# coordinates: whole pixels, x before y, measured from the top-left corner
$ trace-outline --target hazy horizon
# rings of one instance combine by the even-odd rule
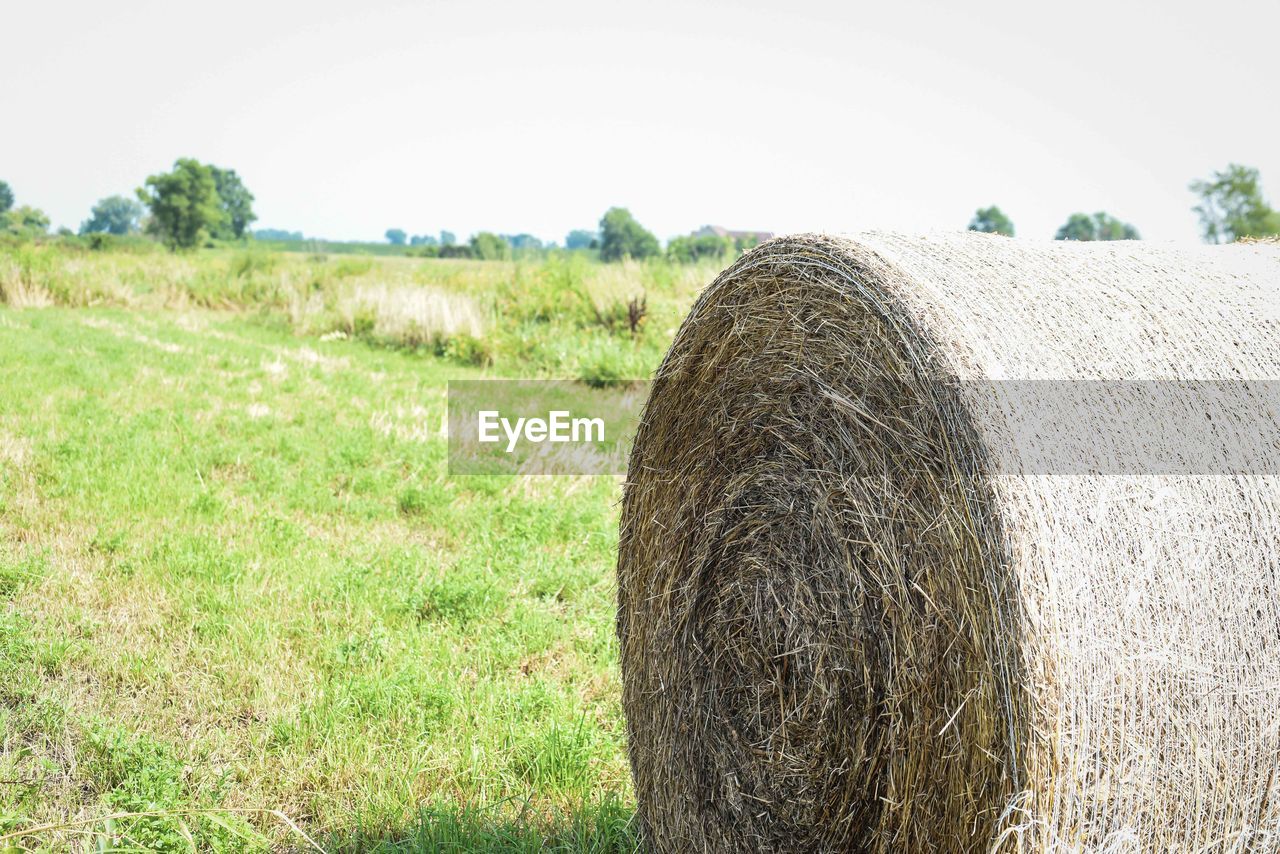
[[[11,7],[6,86],[0,94],[0,172],[22,203],[45,209],[57,227],[77,228],[100,197],[132,193],[147,177],[188,156],[237,170],[256,197],[257,227],[283,229],[330,239],[382,240],[384,230],[528,233],[560,243],[571,228],[594,228],[605,208],[623,205],[662,240],[710,224],[775,232],[962,229],[976,208],[996,203],[1013,219],[1019,237],[1049,239],[1071,213],[1105,210],[1155,240],[1198,240],[1188,183],[1234,162],[1260,168],[1268,200],[1280,204],[1280,116],[1262,102],[1277,81],[1274,34],[1280,30],[1280,4],[1258,2],[1228,19],[1207,17],[1202,4],[1128,5],[1089,1],[1050,12],[1003,1],[963,8],[936,2],[863,5],[822,3],[784,13],[774,4],[658,3],[626,9],[583,3],[485,5],[409,2],[251,4],[233,0],[215,11],[149,1],[106,5],[64,2]]]

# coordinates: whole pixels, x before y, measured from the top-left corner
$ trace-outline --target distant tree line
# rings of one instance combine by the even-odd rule
[[[420,235],[398,243],[391,239],[392,232],[402,232],[398,229],[390,229],[388,233],[388,240],[394,245],[408,245],[407,254],[432,258],[455,258],[489,260],[505,260],[512,257],[513,244],[505,237],[489,232],[481,232],[473,235],[467,243],[459,245],[453,232],[441,231],[439,238],[428,235]]]
[[[0,181],[0,232],[12,237],[25,238],[46,234],[50,223],[49,219],[41,210],[26,205],[15,207],[16,197],[8,182]]]
[[[1209,243],[1231,242],[1242,238],[1280,235],[1280,212],[1272,208],[1261,195],[1259,170],[1237,164],[1229,164],[1225,170],[1214,173],[1210,179],[1193,181],[1188,188],[1201,199],[1193,209],[1199,218],[1202,238]],[[1098,241],[1142,239],[1136,227],[1100,211],[1093,214],[1073,213],[1054,235],[1057,240]],[[968,226],[968,230],[1014,236],[1015,230],[1012,221],[995,205],[976,211]]]
[[[565,248],[569,250],[581,250],[598,249],[600,245],[600,232],[579,229],[570,231],[566,236],[565,241]]]
[[[597,249],[602,260],[615,261],[624,258],[643,259],[661,254],[660,242],[654,235],[638,223],[626,208],[611,208],[601,218],[599,231],[573,230],[565,238],[565,248],[571,250]],[[420,246],[421,254],[431,257],[461,257],[502,261],[518,251],[534,251],[551,248],[533,234],[497,234],[490,232],[478,232],[467,244],[455,245],[451,239],[447,244],[443,239],[438,243],[432,240],[415,238],[409,245]],[[403,229],[396,228],[385,231],[386,240],[394,245],[406,245],[406,234]]]
[[[290,231],[279,229],[259,229],[252,232],[255,239],[271,241],[292,242],[302,242],[306,239],[301,231]]]
[[[704,234],[677,237],[668,242],[666,254],[669,259],[683,263],[691,263],[702,260],[722,259],[728,256],[740,254],[756,245],[756,240]]]
[[[179,159],[171,172],[149,176],[134,198],[113,194],[100,200],[91,209],[89,219],[81,222],[80,235],[129,235],[144,231],[160,239],[172,248],[187,248],[199,245],[210,238],[237,240],[248,236],[248,226],[257,219],[252,208],[254,198],[235,171],[201,163],[192,159]],[[21,237],[38,237],[47,234],[50,219],[41,210],[28,206],[14,207],[15,196],[7,182],[0,181],[0,233]],[[70,235],[70,230],[62,229],[59,234]]]
[[[1055,240],[1067,240],[1086,241],[1137,240],[1141,239],[1139,233],[1135,227],[1100,211],[1090,216],[1083,213],[1073,213],[1068,220],[1055,234]]]
[[[1091,216],[1083,213],[1072,213],[1066,223],[1058,229],[1055,235],[1056,240],[1092,241],[1097,240],[1138,240],[1140,236],[1136,228],[1103,212],[1098,212]],[[1015,227],[1010,218],[996,205],[976,210],[967,230],[1002,235],[1011,237],[1015,235]]]
[[[425,257],[505,257],[510,254],[496,247],[493,241],[494,237],[504,242],[510,250],[517,251],[527,250],[536,251],[548,248],[554,248],[554,244],[545,245],[541,239],[529,233],[511,234],[494,234],[490,232],[482,232],[472,237],[468,244],[459,247],[453,232],[442,231],[438,237],[430,234],[409,236],[402,228],[386,229],[384,236],[391,245],[415,247],[421,250],[415,254]]]
[[[174,249],[197,247],[211,240],[241,240],[251,236],[262,240],[303,241],[303,234],[279,229],[249,230],[257,218],[252,208],[255,198],[235,171],[187,158],[177,160],[171,171],[149,176],[133,198],[115,194],[97,201],[79,230],[82,235],[150,234]],[[1280,214],[1261,195],[1259,170],[1234,163],[1208,178],[1189,184],[1199,201],[1194,207],[1204,241],[1213,243],[1280,234]],[[391,228],[384,233],[388,242],[418,256],[499,260],[556,247],[531,234],[476,233],[464,244],[450,231],[409,236],[403,229]],[[573,251],[597,251],[601,260],[644,259],[664,254],[656,235],[643,227],[626,208],[614,207],[604,213],[597,230],[576,229],[565,235],[564,248]],[[1102,211],[1091,214],[1072,213],[1054,235],[1057,240],[1140,240],[1139,229]],[[47,235],[51,220],[42,210],[29,205],[16,206],[16,195],[8,183],[0,180],[0,234],[25,240]],[[669,259],[680,262],[719,259],[750,247],[729,237],[701,234],[672,238],[664,252]],[[969,230],[1014,236],[1015,224],[997,205],[978,209],[968,224]]]

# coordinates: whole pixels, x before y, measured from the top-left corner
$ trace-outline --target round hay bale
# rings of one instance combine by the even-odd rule
[[[1280,842],[1280,526],[1280,450],[1264,447],[1257,472],[1112,472],[1088,408],[1063,430],[1085,472],[1027,471],[1020,410],[1004,397],[1002,381],[1105,382],[1280,380],[1280,245],[1172,248],[1142,243],[1036,244],[977,234],[913,238],[875,234],[848,239],[806,235],[770,241],[730,266],[697,300],[657,374],[630,461],[621,520],[618,629],[630,755],[643,834],[657,851],[1279,850]]]

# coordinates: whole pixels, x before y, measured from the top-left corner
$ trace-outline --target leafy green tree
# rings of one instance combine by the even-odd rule
[[[448,243],[441,246],[438,251],[438,257],[443,258],[470,258],[475,257],[471,245],[459,245],[455,243]]]
[[[153,175],[146,179],[145,186],[137,191],[139,200],[150,209],[151,216],[148,227],[171,248],[191,248],[201,244],[222,225],[225,217],[211,167],[189,158],[177,160],[172,172]]]
[[[638,259],[644,259],[659,254],[660,248],[657,238],[638,223],[627,209],[615,207],[608,210],[600,221],[600,258],[605,261],[615,261],[627,257]]]
[[[257,219],[251,207],[256,197],[247,189],[235,171],[210,165],[224,216],[222,222],[214,231],[214,236],[223,239],[240,240],[246,235],[249,225]]]
[[[25,205],[0,214],[0,229],[11,235],[25,238],[29,238],[43,235],[47,232],[50,222],[49,217],[42,211],[33,207]]]
[[[527,233],[519,233],[521,234],[510,235],[504,234],[499,236],[509,244],[513,250],[536,250],[544,248],[541,240],[535,236]]]
[[[503,260],[509,258],[511,253],[511,245],[497,235],[489,232],[481,232],[470,238],[470,246],[473,257],[483,260]]]
[[[684,236],[672,239],[667,248],[668,258],[681,263],[690,263],[705,258],[721,258],[738,248],[731,238],[712,235]]]
[[[1198,180],[1191,183],[1190,189],[1200,196],[1201,202],[1192,209],[1199,215],[1204,240],[1211,243],[1230,242],[1243,237],[1256,237],[1280,234],[1280,213],[1269,206],[1260,194],[1258,169],[1230,163],[1225,171],[1215,172],[1211,180]]]
[[[406,232],[401,229],[393,228],[385,231],[385,237],[390,244],[398,246],[402,246],[406,244],[407,237]]]
[[[1012,221],[995,205],[986,208],[978,209],[968,226],[968,230],[989,233],[999,234],[1012,237],[1016,233]]]
[[[91,210],[91,218],[80,225],[80,234],[103,233],[123,235],[137,231],[140,218],[143,212],[141,205],[137,201],[118,195],[113,195],[100,200]]]
[[[565,248],[569,250],[574,250],[598,248],[599,244],[599,233],[587,230],[578,229],[569,232],[565,239]]]
[[[6,213],[13,208],[15,200],[14,194],[8,182],[0,181],[0,214]]]
[[[438,238],[432,235],[415,235],[409,238],[409,245],[414,246],[423,246],[434,247],[439,245]]]
[[[456,244],[456,235],[449,231],[443,229],[440,233],[440,246],[452,246]]]
[[[1090,216],[1082,213],[1073,213],[1069,218],[1066,224],[1059,228],[1055,236],[1055,240],[1091,241],[1095,239],[1095,228],[1093,220]]]
[[[1091,216],[1081,213],[1074,213],[1055,235],[1055,240],[1068,240],[1085,241],[1136,240],[1141,238],[1135,227],[1119,220],[1103,212],[1098,212]]]
[[[1112,217],[1104,212],[1099,212],[1094,215],[1097,236],[1098,240],[1106,241],[1119,240],[1141,240],[1141,235],[1135,226]]]

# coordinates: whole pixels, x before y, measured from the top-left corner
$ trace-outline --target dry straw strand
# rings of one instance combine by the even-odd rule
[[[658,851],[881,851],[1280,851],[1280,479],[1270,474],[1017,474],[1016,413],[987,380],[1280,380],[1280,245],[1262,243],[1180,248],[1132,242],[1032,244],[978,233],[909,238],[872,233],[852,238],[806,235],[774,240],[745,255],[700,295],[659,369],[630,460],[620,529],[618,626],[630,755],[642,829]]]

